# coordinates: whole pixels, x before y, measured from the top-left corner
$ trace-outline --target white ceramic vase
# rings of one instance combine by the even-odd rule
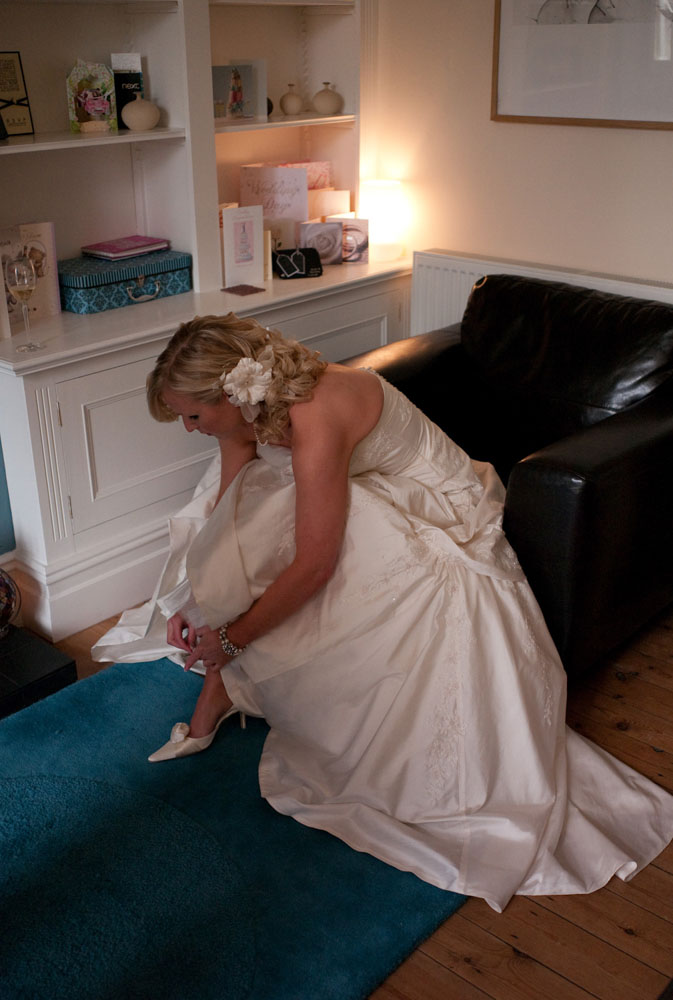
[[[343,99],[339,93],[333,89],[329,82],[323,82],[323,88],[313,96],[312,103],[315,110],[318,114],[325,115],[332,115],[337,114],[343,109]]]
[[[284,115],[296,115],[302,112],[303,106],[303,101],[300,95],[294,91],[294,84],[289,83],[287,92],[281,96],[279,104]]]
[[[129,129],[134,131],[149,130],[155,127],[159,121],[160,111],[158,107],[150,101],[143,98],[140,93],[136,93],[135,100],[129,102],[122,108],[121,115],[123,122]]]

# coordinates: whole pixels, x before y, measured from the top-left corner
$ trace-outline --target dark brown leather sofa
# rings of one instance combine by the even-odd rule
[[[345,362],[373,367],[404,392],[474,458],[494,463],[507,487],[504,527],[537,597],[568,674],[585,672],[673,600],[673,306],[560,283],[507,275],[491,275],[475,283],[461,324],[388,345]]]

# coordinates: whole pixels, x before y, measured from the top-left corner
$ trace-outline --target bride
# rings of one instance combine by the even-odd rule
[[[221,451],[186,508],[170,521],[171,552],[152,602],[129,613],[93,648],[95,659],[142,660],[167,654],[206,675],[190,724],[177,723],[167,744],[149,757],[155,762],[205,750],[225,718],[235,712],[264,717],[270,728],[259,766],[260,792],[274,808],[439,887],[483,898],[499,912],[513,895],[591,892],[616,875],[628,879],[656,856],[673,837],[673,797],[564,726],[566,676],[528,584],[501,529],[503,488],[491,466],[474,462],[400,393],[374,372],[325,363],[301,345],[233,315],[199,318],[178,328],[147,381],[151,415],[215,437]]]

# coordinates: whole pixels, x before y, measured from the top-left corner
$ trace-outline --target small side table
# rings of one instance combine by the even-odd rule
[[[39,700],[73,682],[77,679],[75,660],[54,646],[25,629],[10,626],[8,634],[0,640],[0,719]]]

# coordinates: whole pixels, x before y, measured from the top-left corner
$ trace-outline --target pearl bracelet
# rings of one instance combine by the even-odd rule
[[[227,628],[233,623],[227,622],[218,629],[218,633],[222,649],[229,656],[236,657],[242,653],[246,647],[238,647],[230,640],[227,634]]]

